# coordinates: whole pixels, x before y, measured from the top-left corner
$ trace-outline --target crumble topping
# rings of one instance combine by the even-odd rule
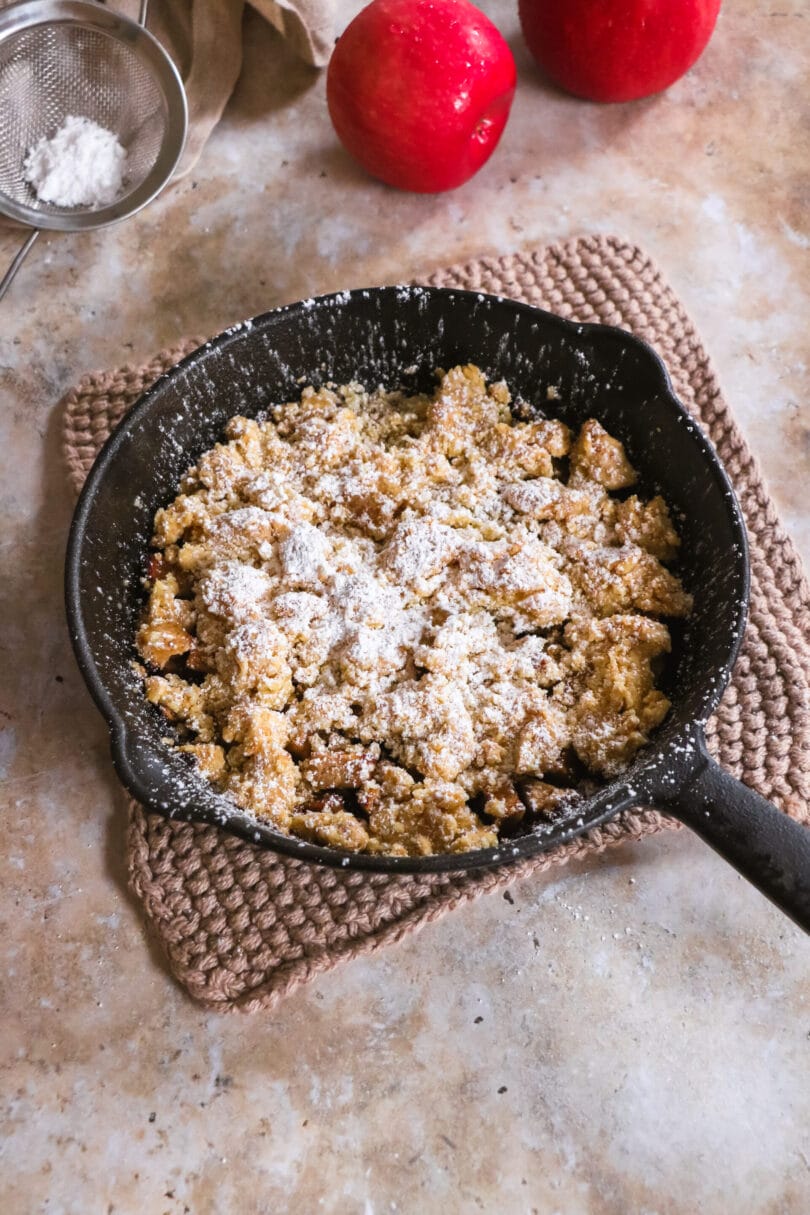
[[[686,616],[692,601],[665,564],[676,555],[679,542],[664,501],[625,494],[637,479],[621,444],[590,418],[575,437],[561,421],[514,417],[505,384],[487,384],[478,368],[466,365],[442,374],[433,396],[365,390],[357,384],[304,390],[300,400],[276,407],[267,420],[231,419],[225,438],[184,475],[176,500],[156,514],[147,606],[137,636],[147,696],[179,727],[181,749],[193,755],[206,776],[243,808],[286,832],[338,848],[401,856],[489,847],[534,816],[551,816],[575,797],[584,776],[612,777],[623,769],[669,711],[669,700],[655,687],[654,662],[671,647],[663,617]]]

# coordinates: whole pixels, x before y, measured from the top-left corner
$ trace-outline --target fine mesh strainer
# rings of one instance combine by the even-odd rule
[[[0,10],[0,213],[33,229],[0,283],[1,299],[41,229],[77,231],[105,226],[127,218],[152,200],[168,181],[181,155],[187,127],[187,106],[183,85],[176,67],[164,49],[144,27],[147,3],[141,0],[140,24],[91,0],[25,0]],[[43,137],[51,137],[69,115],[88,118],[114,133],[127,154],[123,194],[112,203],[94,208],[57,206],[39,199],[23,175],[27,153]]]

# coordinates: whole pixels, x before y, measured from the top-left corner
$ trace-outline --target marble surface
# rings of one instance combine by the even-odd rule
[[[248,19],[245,75],[196,171],[126,226],[75,238],[42,238],[2,309],[0,332],[3,652],[0,706],[3,785],[0,1175],[3,1212],[159,1213],[206,1212],[501,1212],[505,1215],[804,1215],[810,1208],[810,947],[800,932],[686,832],[647,841],[478,902],[380,955],[349,964],[288,999],[272,1016],[228,1018],[200,1010],[173,984],[124,884],[122,800],[111,772],[104,728],[81,683],[69,650],[61,607],[61,565],[71,505],[58,455],[58,399],[83,371],[139,358],[187,333],[205,334],[272,305],[325,290],[399,280],[472,255],[520,249],[587,231],[618,231],[648,248],[682,296],[713,354],[724,385],[803,555],[810,558],[810,342],[806,320],[810,298],[810,17],[804,0],[727,0],[715,38],[698,66],[662,98],[605,109],[559,95],[531,68],[511,1],[484,2],[513,45],[521,77],[511,123],[492,162],[460,191],[436,198],[399,195],[367,179],[336,146],[325,111],[322,76],[298,64],[257,18]],[[10,257],[16,239],[1,235],[0,254]]]

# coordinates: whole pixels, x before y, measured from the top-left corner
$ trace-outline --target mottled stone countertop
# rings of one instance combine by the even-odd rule
[[[521,78],[512,118],[497,154],[473,182],[445,197],[399,195],[366,178],[337,147],[325,112],[323,76],[298,64],[256,16],[249,17],[244,79],[195,172],[128,224],[86,236],[42,238],[4,305],[0,330],[3,649],[0,754],[3,772],[0,1206],[5,1214],[240,1212],[494,1212],[512,1215],[806,1215],[810,1207],[810,951],[802,934],[686,831],[623,848],[465,908],[397,947],[347,965],[292,996],[272,1016],[225,1017],[200,1010],[176,985],[144,931],[123,874],[124,809],[108,759],[106,732],[76,671],[62,618],[61,567],[71,503],[58,453],[58,399],[83,371],[138,359],[185,334],[211,332],[272,305],[328,290],[404,279],[476,254],[512,251],[589,231],[618,232],[647,247],[681,295],[713,355],[724,386],[804,557],[810,557],[810,15],[805,0],[727,0],[715,38],[697,68],[662,98],[604,109],[557,94],[539,78],[522,47],[513,0],[483,2],[514,46]],[[3,258],[16,246],[8,233],[0,237]]]

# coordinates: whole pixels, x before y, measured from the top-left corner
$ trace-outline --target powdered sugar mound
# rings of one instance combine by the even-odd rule
[[[271,582],[263,571],[242,563],[226,562],[213,568],[200,579],[199,591],[203,604],[214,614],[225,617],[238,624],[244,623],[261,615],[263,610],[263,600],[271,589]]]
[[[407,587],[413,587],[417,594],[424,595],[429,594],[431,587],[430,579],[438,575],[457,555],[461,547],[461,541],[454,529],[432,519],[410,518],[398,524],[385,548],[383,560],[393,581]]]
[[[317,589],[328,569],[329,542],[324,534],[317,528],[306,522],[300,522],[290,530],[289,534],[279,547],[283,571],[291,583],[306,588]]]
[[[327,608],[326,602],[320,596],[304,591],[283,593],[276,595],[272,605],[274,614],[284,632],[292,637],[305,636],[312,626],[313,621],[321,618],[325,615]]]
[[[88,118],[68,115],[52,137],[43,136],[28,152],[23,167],[25,180],[31,185],[41,201],[60,207],[99,208],[110,204],[120,197],[123,190],[127,153],[112,132]]]

